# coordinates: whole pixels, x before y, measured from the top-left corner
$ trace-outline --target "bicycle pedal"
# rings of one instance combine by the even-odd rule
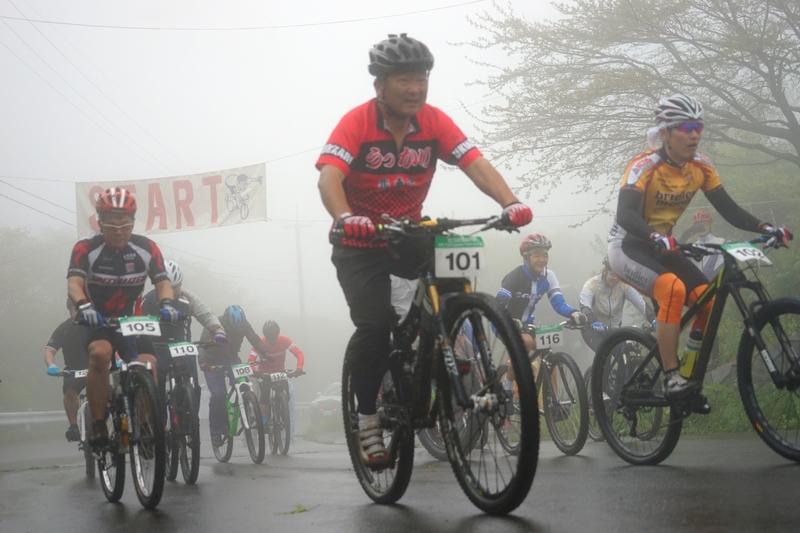
[[[690,412],[702,415],[706,415],[710,413],[712,409],[706,397],[702,394],[698,394],[693,397],[690,406]]]

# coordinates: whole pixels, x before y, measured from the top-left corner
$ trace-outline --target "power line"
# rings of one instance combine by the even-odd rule
[[[1,44],[10,52],[56,92],[82,114],[94,124],[122,146],[128,150],[137,157],[158,171],[159,169],[150,162],[146,160],[139,154],[135,152],[88,115],[85,111],[80,108],[62,93],[52,84],[48,81],[29,64],[12,50],[11,48],[2,41],[0,41]]]
[[[0,19],[13,20],[23,20],[35,23],[105,29],[157,31],[250,31],[284,29],[344,24],[376,20],[413,15],[449,9],[483,2],[484,0],[473,0],[468,2],[404,13],[335,21],[266,26],[240,27],[223,28],[217,27],[196,28],[166,27],[148,27],[92,24],[30,19],[0,15]]]
[[[75,227],[77,227],[76,225],[70,222],[65,221],[49,214],[10,197],[4,194],[0,193],[0,197],[1,196],[32,210],[54,219],[65,224]]]
[[[13,185],[5,181],[0,180],[0,182],[22,192],[34,197],[47,203],[54,206],[76,215],[76,212],[57,204],[50,201],[46,199],[29,192],[19,187]]]
[[[51,250],[65,246],[69,244],[73,244],[75,243],[74,239],[42,250],[23,256],[14,258],[0,263],[0,266],[2,266],[34,256]]]
[[[194,169],[182,160],[165,146],[146,130],[117,104],[98,86],[53,43],[36,25],[31,22],[31,25],[56,51],[96,89],[124,115],[149,137],[176,159],[194,172]],[[15,9],[24,17],[25,15],[14,3],[12,0],[8,0]]]
[[[192,253],[170,246],[162,244],[158,247],[163,248],[171,249],[184,254],[194,257],[229,266],[266,273],[277,274],[293,274],[292,272],[270,271],[266,271],[262,269],[252,267],[248,267],[226,262],[221,261],[207,257]]]
[[[94,110],[102,117],[106,120],[124,136],[144,152],[160,164],[170,172],[175,173],[172,169],[166,165],[128,135],[112,121],[107,117],[85,97],[74,87],[30,45],[6,22],[2,21],[20,40],[24,44],[69,87]]]

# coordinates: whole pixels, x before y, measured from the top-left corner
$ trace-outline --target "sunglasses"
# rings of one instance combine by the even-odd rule
[[[105,223],[102,224],[103,229],[116,230],[125,230],[134,226],[134,222],[120,225],[116,225]]]
[[[703,123],[697,122],[684,122],[670,128],[671,129],[676,129],[684,133],[689,133],[695,131],[699,133],[702,133],[704,127]]]

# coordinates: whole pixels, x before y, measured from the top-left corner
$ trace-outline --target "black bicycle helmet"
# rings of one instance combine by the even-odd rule
[[[268,320],[262,327],[262,333],[266,339],[273,339],[277,338],[280,333],[280,326],[276,322],[272,320]]]
[[[426,45],[402,32],[399,36],[390,33],[387,39],[375,44],[369,52],[369,73],[379,78],[384,78],[390,74],[398,72],[430,71],[433,67],[434,59]]]

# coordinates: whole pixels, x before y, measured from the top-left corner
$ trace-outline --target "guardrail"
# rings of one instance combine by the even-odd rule
[[[67,422],[66,413],[63,411],[25,412],[12,412],[0,413],[0,426],[7,425],[32,424],[39,423]],[[303,411],[309,408],[311,402],[296,402],[295,407],[296,411]],[[201,417],[205,414],[207,418],[207,409],[204,414],[201,409]]]
[[[35,423],[67,422],[65,411],[28,412],[14,412],[0,413],[0,425],[30,424]]]

